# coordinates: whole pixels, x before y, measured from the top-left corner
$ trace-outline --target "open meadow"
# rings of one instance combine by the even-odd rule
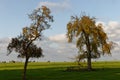
[[[67,67],[73,66],[77,66],[77,63],[69,62],[49,62],[51,63],[47,62],[37,62],[33,63],[29,63],[28,65],[27,74],[27,80],[119,80],[120,78],[120,62],[94,62],[92,63],[93,67],[96,70],[92,71],[88,72],[89,71],[66,71]],[[23,63],[0,63],[0,80],[21,80],[22,76]],[[87,66],[83,63],[82,64],[83,66]]]

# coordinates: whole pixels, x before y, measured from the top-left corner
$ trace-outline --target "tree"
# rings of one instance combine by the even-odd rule
[[[95,18],[90,18],[89,16],[83,15],[83,16],[79,18],[80,17],[74,16],[76,17],[72,16],[71,19],[71,20],[72,21],[68,22],[67,27],[67,34],[68,42],[72,42],[74,38],[75,40],[76,38],[76,47],[77,47],[79,51],[77,52],[80,54],[79,57],[80,59],[87,58],[87,68],[88,70],[92,70],[91,61],[92,58],[99,58],[101,54],[111,54],[112,42],[108,41],[108,39],[107,35],[104,31],[102,27],[103,27],[102,24],[100,24],[96,25],[95,22]]]
[[[26,70],[29,58],[31,57],[35,57],[38,58],[43,56],[42,51],[42,49],[41,48],[36,46],[36,45],[32,43],[27,47],[29,48],[24,48],[26,47],[28,43],[28,39],[23,39],[23,36],[20,36],[16,38],[12,38],[11,43],[9,43],[8,48],[7,48],[10,54],[13,50],[21,54],[18,55],[18,57],[26,58],[24,68],[24,77],[27,77],[25,76],[26,74]]]
[[[47,23],[49,22],[53,22],[53,16],[50,15],[51,12],[50,12],[49,8],[45,7],[47,6],[42,6],[41,8],[35,9],[29,16],[28,14],[29,18],[33,21],[32,22],[29,27],[24,27],[22,31],[22,34],[19,36],[15,38],[12,38],[11,42],[9,44],[7,49],[9,52],[10,54],[13,50],[21,54],[18,55],[18,57],[22,57],[25,58],[24,71],[23,76],[23,80],[26,80],[26,72],[28,61],[30,57],[41,57],[42,55],[42,50],[41,48],[36,46],[34,43],[35,40],[40,39],[41,41],[42,35],[42,31],[43,31],[50,28],[50,24]]]

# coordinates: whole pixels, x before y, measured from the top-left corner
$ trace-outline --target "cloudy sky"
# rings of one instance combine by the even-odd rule
[[[41,45],[44,51],[44,53],[45,57],[39,60],[44,61],[50,60],[53,61],[65,61],[72,60],[71,58],[77,54],[77,50],[74,43],[68,44],[67,41],[65,34],[66,34],[66,25],[70,19],[70,16],[74,16],[76,15],[80,16],[82,12],[84,12],[88,15],[92,17],[96,17],[96,23],[101,23],[104,25],[104,29],[107,34],[108,34],[109,40],[113,41],[118,44],[117,45],[112,52],[112,56],[105,56],[99,59],[100,60],[120,60],[120,36],[120,0],[0,0],[0,60],[10,60],[17,59],[16,56],[18,55],[13,52],[13,54],[9,56],[6,56],[7,53],[6,48],[9,42],[11,37],[15,37],[20,34],[23,27],[28,26],[29,26],[31,22],[28,17],[27,15],[29,14],[35,9],[44,5],[50,8],[53,16],[54,16],[54,21],[55,22],[51,23],[51,29],[45,31],[43,34],[45,37],[41,42],[37,42],[37,44]]]

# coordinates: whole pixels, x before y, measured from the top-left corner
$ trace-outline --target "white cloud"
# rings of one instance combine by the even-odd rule
[[[76,47],[75,43],[69,43],[68,44],[67,39],[65,34],[60,34],[52,36],[51,36],[47,38],[45,37],[44,36],[42,41],[38,41],[35,43],[43,49],[43,52],[45,56],[46,57],[42,58],[38,59],[41,61],[49,61],[47,60],[54,61],[67,61],[72,60],[69,58],[73,58],[76,54],[77,56],[77,51],[78,51]],[[120,29],[119,25],[120,26],[119,22],[115,21],[111,21],[107,23],[100,21],[98,22],[97,23],[97,24],[102,22],[104,25],[104,29],[107,34],[108,34],[109,40],[114,42],[117,43],[117,47],[116,45],[115,49],[112,50],[112,57],[110,56],[106,56],[99,59],[100,60],[120,60],[119,55],[120,57],[119,51],[120,53]],[[10,56],[8,56],[6,57],[7,52],[6,48],[10,40],[9,38],[2,38],[4,39],[0,39],[0,60],[10,60],[15,59],[17,58],[12,56],[18,56],[13,54]]]
[[[0,41],[0,55],[2,53],[6,53],[6,51],[7,47],[6,47],[8,44],[10,40],[9,38],[1,38]]]
[[[116,27],[120,26],[119,22],[115,21],[110,21],[108,22],[108,26],[110,26],[113,30],[115,26]]]
[[[55,41],[62,42],[66,42],[67,41],[66,36],[65,34],[58,34],[60,35],[50,36],[49,38],[50,40]]]
[[[116,43],[117,43],[117,44],[113,50],[112,51],[112,57],[105,57],[101,58],[102,59],[106,59],[107,58],[109,61],[109,59],[112,60],[120,60],[119,58],[120,54],[119,55],[120,49],[120,35],[119,37],[120,33],[120,22],[116,21],[110,21],[107,23],[100,21],[98,21],[97,24],[100,23],[104,24],[103,25],[103,28],[107,34],[110,41],[112,41]]]
[[[119,42],[120,40],[120,35],[119,37],[120,33],[120,23],[116,21],[112,21],[108,22],[108,23],[107,27],[106,32],[108,32],[108,37],[110,37],[110,39],[116,42]]]
[[[119,42],[120,40],[120,35],[119,37],[120,33],[120,22],[116,21],[110,21],[107,23],[100,21],[98,21],[97,24],[100,23],[104,24],[103,25],[103,27],[105,31],[108,35],[109,39],[115,42]]]
[[[67,43],[67,39],[65,35],[66,34],[57,34],[59,35],[51,36],[47,39],[40,42],[37,42],[37,44],[41,46],[43,50],[44,56],[45,54],[44,60],[57,61],[67,61],[71,60],[72,57],[76,55],[77,51],[75,44],[71,43],[72,44]]]
[[[48,1],[40,2],[38,6],[39,7],[43,6],[43,5],[48,7],[53,11],[58,11],[56,12],[61,11],[62,11],[70,9],[70,5],[68,0],[63,0],[63,2],[52,2]]]

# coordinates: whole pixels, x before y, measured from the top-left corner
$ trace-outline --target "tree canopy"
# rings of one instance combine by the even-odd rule
[[[37,57],[37,58],[43,56],[42,51],[43,50],[39,47],[38,47],[33,43],[32,42],[26,50],[25,46],[26,47],[28,43],[28,39],[27,38],[24,40],[23,41],[23,36],[20,36],[16,38],[12,38],[11,43],[9,43],[8,48],[9,53],[11,53],[13,50],[19,53],[18,56],[18,57],[22,57],[23,58],[27,56],[30,57],[34,57],[32,58]]]
[[[41,39],[42,37],[42,32],[45,30],[50,28],[50,24],[47,22],[53,22],[53,16],[51,16],[51,12],[50,9],[45,6],[40,7],[42,8],[35,9],[32,13],[28,15],[32,22],[28,28],[28,26],[23,28],[22,30],[22,34],[19,36],[15,38],[12,38],[11,42],[9,43],[8,48],[7,47],[9,53],[11,53],[13,50],[19,53],[18,57],[21,57],[26,58],[24,68],[23,80],[26,80],[26,70],[28,61],[30,57],[37,57],[37,58],[42,56],[42,50],[41,48],[36,46],[34,43],[35,40],[37,39]]]
[[[72,21],[68,22],[67,27],[67,34],[68,42],[72,42],[73,39],[76,39],[76,47],[78,48],[79,52],[77,52],[81,55],[79,55],[81,59],[86,58],[87,58],[88,65],[88,69],[92,69],[91,64],[91,58],[97,58],[101,56],[99,55],[110,54],[111,54],[112,42],[108,41],[108,39],[107,35],[104,31],[103,29],[103,25],[101,24],[96,25],[96,22],[94,17],[92,18],[88,16],[84,15],[80,17],[74,16],[76,17],[72,16],[71,19],[71,20]]]

